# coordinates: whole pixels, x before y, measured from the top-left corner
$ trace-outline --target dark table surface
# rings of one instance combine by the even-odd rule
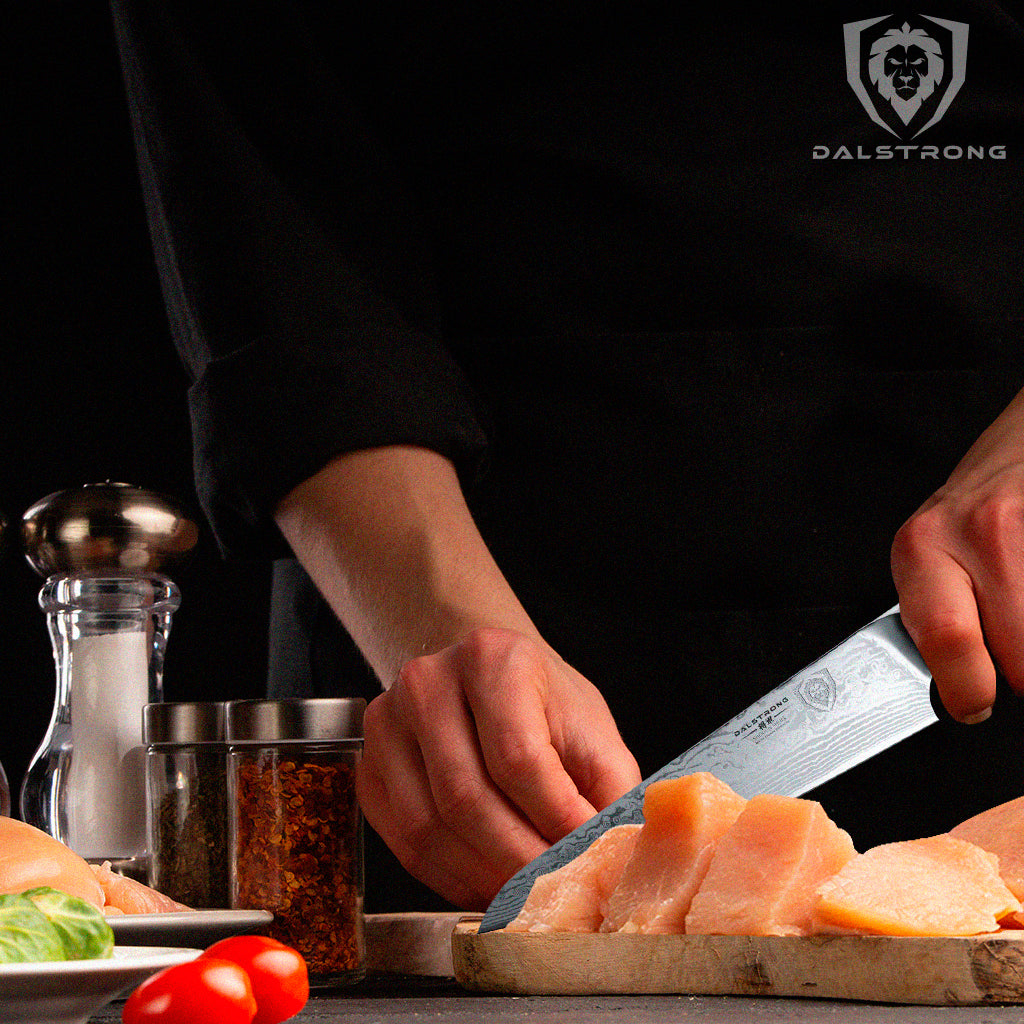
[[[482,1024],[527,1021],[537,1024],[669,1024],[694,1021],[709,1024],[920,1024],[1023,1024],[1024,1006],[956,1007],[903,1006],[835,1001],[704,996],[520,996],[486,995],[465,992],[453,982],[442,980],[370,979],[348,989],[316,992],[294,1021],[327,1024],[419,1024],[430,1021],[475,1022]],[[122,1002],[114,1002],[92,1018],[89,1024],[120,1024]]]

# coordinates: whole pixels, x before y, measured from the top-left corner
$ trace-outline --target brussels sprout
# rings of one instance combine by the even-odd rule
[[[43,885],[23,893],[50,922],[58,933],[68,960],[103,958],[109,958],[113,955],[114,937],[111,927],[100,910],[92,904],[83,899]]]
[[[6,894],[0,896],[0,963],[47,961],[61,961],[67,959],[63,943],[56,928],[42,911],[37,908],[33,901],[22,895]]]

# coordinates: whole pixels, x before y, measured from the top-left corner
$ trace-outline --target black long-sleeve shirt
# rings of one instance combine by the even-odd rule
[[[886,17],[857,1],[775,5],[725,2],[693,10],[662,2],[454,4],[293,2],[243,7],[210,1],[112,0],[152,229],[177,344],[195,379],[190,394],[199,493],[225,550],[281,552],[271,516],[275,501],[341,451],[389,443],[417,443],[442,451],[458,464],[482,532],[522,599],[556,649],[602,685],[645,769],[660,764],[892,601],[887,555],[894,530],[946,477],[966,448],[1024,383],[1021,162],[1024,156],[1024,30],[1019,2],[942,2]],[[636,704],[679,707],[676,715],[629,714]]]

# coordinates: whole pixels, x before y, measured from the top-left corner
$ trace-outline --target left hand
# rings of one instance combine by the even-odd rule
[[[641,781],[637,763],[622,741],[600,691],[541,641],[513,630],[490,627],[476,630],[440,652],[415,658],[402,668],[393,684],[366,708],[364,753],[357,774],[358,795],[365,817],[411,874],[463,909],[485,909],[503,883],[520,868]]]
[[[944,486],[925,502],[898,531],[892,549],[892,573],[899,595],[902,619],[931,672],[943,703],[953,718],[970,724],[989,717],[996,692],[996,675],[999,670],[1016,692],[1024,694],[1024,390],[969,449]]]

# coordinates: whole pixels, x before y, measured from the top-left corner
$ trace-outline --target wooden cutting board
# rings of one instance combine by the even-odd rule
[[[455,978],[465,988],[476,991],[515,994],[675,994],[804,997],[925,1005],[1024,1004],[1024,931],[1007,931],[970,938],[900,938],[884,936],[777,937],[489,932],[480,936],[476,922],[457,924],[451,941]]]
[[[451,934],[459,921],[478,923],[482,916],[455,912],[397,912],[366,915],[364,919],[366,950],[366,968],[368,972],[419,977],[452,978],[453,974]]]

